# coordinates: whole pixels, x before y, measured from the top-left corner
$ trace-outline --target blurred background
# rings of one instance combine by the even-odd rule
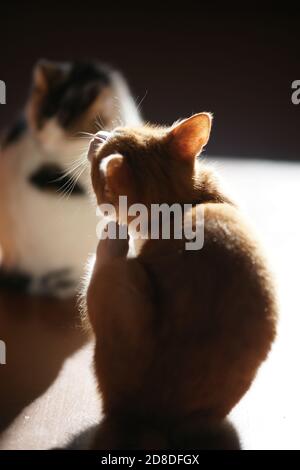
[[[300,381],[298,371],[300,317],[299,282],[300,251],[299,246],[300,154],[299,150],[300,106],[292,103],[292,82],[300,79],[300,16],[295,7],[289,4],[286,12],[263,8],[262,3],[240,2],[239,11],[214,5],[204,7],[204,2],[140,2],[135,5],[86,0],[82,2],[18,2],[12,1],[0,3],[0,79],[7,83],[7,105],[0,105],[0,129],[10,125],[22,109],[30,86],[33,65],[41,58],[60,61],[73,61],[77,59],[98,59],[112,65],[123,72],[146,120],[167,124],[198,111],[212,111],[215,119],[207,154],[223,175],[228,187],[234,190],[238,202],[256,227],[275,275],[280,311],[278,337],[270,356],[260,371],[251,390],[234,410],[230,417],[245,449],[300,449],[299,428],[300,411],[299,407]],[[62,300],[37,297],[8,292],[2,287],[0,277],[0,339],[7,343],[7,365],[0,367],[0,449],[45,449],[67,445],[71,438],[100,420],[101,411],[92,368],[93,347],[90,340],[78,326],[77,303],[72,299]],[[44,246],[40,228],[50,232],[49,246],[55,248],[62,243],[74,249],[75,256],[83,238],[94,234],[94,221],[91,235],[83,219],[85,212],[77,207],[77,199],[59,200],[53,207],[45,197],[46,210],[40,215],[33,202],[42,200],[42,196],[31,187],[33,196],[24,215],[20,208],[23,193],[15,191],[22,225],[34,247],[32,259],[37,258],[37,247]],[[60,216],[64,221],[69,215],[78,225],[76,230],[59,233],[57,227]],[[14,173],[7,186],[18,187]],[[0,227],[4,213],[0,209]],[[86,195],[86,203],[90,210],[90,201]]]
[[[141,108],[145,119],[162,123],[171,123],[175,120],[203,110],[212,111],[215,116],[214,130],[207,152],[214,155],[293,160],[300,159],[299,144],[300,106],[293,105],[291,101],[291,83],[300,77],[300,53],[299,14],[291,5],[288,14],[273,8],[263,9],[262,2],[240,7],[244,11],[231,10],[227,5],[225,13],[218,7],[204,8],[202,2],[167,3],[141,2],[135,5],[104,2],[63,3],[7,2],[1,4],[0,56],[0,79],[5,80],[7,85],[7,105],[0,107],[0,127],[7,126],[23,103],[29,86],[33,64],[41,57],[56,60],[97,58],[120,68],[128,79],[137,102],[141,102]]]

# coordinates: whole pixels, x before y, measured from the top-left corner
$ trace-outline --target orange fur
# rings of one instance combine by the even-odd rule
[[[269,352],[276,331],[276,307],[271,279],[259,246],[235,205],[223,194],[212,171],[204,166],[195,164],[195,156],[207,142],[210,124],[202,113],[169,129],[146,126],[136,129],[117,129],[92,157],[92,180],[98,202],[117,202],[123,166],[125,179],[121,184],[124,195],[124,181],[131,181],[126,190],[130,203],[143,202],[148,208],[151,203],[193,203],[193,213],[198,204],[203,204],[205,215],[205,237],[203,249],[196,251],[185,251],[184,246],[185,240],[146,240],[136,258],[127,258],[128,244],[126,240],[102,240],[99,244],[96,263],[87,294],[87,305],[89,317],[96,336],[95,369],[102,397],[105,417],[93,446],[100,449],[137,448],[190,448],[199,445],[204,430],[221,422],[249,388],[258,368]],[[109,183],[99,169],[99,162],[107,156],[116,153],[123,158],[123,164],[113,165],[108,173],[114,184],[107,190]],[[203,136],[199,140],[199,127]]]

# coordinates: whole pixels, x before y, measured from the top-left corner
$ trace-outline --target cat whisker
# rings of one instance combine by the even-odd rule
[[[102,121],[100,114],[98,113],[95,118],[95,123],[98,128],[98,130],[103,130],[105,127],[104,123]]]
[[[78,170],[76,174],[76,175],[73,176],[73,178],[65,183],[59,191],[60,192],[62,192],[62,198],[69,198],[71,195],[79,179],[85,170],[85,166],[84,168]]]
[[[140,110],[142,104],[147,96],[148,92],[148,91],[147,89],[144,95],[140,101],[139,103],[136,103],[137,107],[137,110]],[[138,100],[138,96],[137,98],[136,102]]]
[[[67,176],[73,175],[75,171],[83,166],[86,166],[87,164],[86,157],[85,157],[80,160],[82,161],[80,161],[65,171],[63,172],[62,176],[57,179],[62,179]]]
[[[81,131],[80,133],[79,131],[77,135],[76,133],[76,136],[87,137],[93,138],[94,136],[94,134],[93,133],[85,132]]]
[[[62,175],[55,179],[53,182],[57,182],[61,181],[70,176],[73,180],[76,175],[82,168],[83,172],[87,167],[88,165],[86,156],[86,152],[84,152],[77,161],[76,159],[75,161],[70,168],[63,172]],[[67,181],[62,187],[61,189],[63,189],[66,184],[70,182],[71,181]]]

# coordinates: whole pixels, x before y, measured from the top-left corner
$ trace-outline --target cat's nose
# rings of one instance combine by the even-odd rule
[[[105,131],[100,131],[94,136],[89,145],[88,154],[87,154],[89,162],[90,161],[92,161],[93,157],[94,157],[96,152],[100,145],[101,145],[105,142],[108,137],[109,133]]]
[[[107,140],[110,135],[110,132],[106,131],[102,131],[104,130],[97,132],[95,135],[96,137],[100,139]]]

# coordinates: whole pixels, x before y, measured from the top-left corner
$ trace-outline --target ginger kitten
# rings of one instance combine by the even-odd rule
[[[220,424],[249,388],[261,363],[265,360],[275,336],[276,326],[276,306],[271,279],[259,246],[237,208],[222,191],[212,171],[196,159],[208,141],[211,127],[211,116],[205,112],[174,124],[171,128],[144,126],[133,128],[118,128],[107,134],[99,133],[91,144],[89,153],[92,181],[98,203],[112,203],[117,208],[118,222],[122,222],[122,215],[118,210],[118,196],[127,195],[129,204],[142,203],[148,208],[154,203],[191,203],[193,212],[201,205],[204,210],[204,244],[201,250],[189,251],[185,249],[185,239],[146,239],[140,247],[136,257],[128,259],[128,239],[104,239],[99,242],[95,266],[87,292],[87,312],[96,337],[95,368],[103,403],[104,418],[93,445],[96,449],[138,449],[197,448],[204,430]]]

